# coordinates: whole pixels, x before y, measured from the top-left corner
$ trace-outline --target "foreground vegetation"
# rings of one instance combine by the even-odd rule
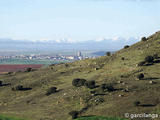
[[[0,120],[24,120],[26,119],[21,119],[13,117],[7,117],[0,115]]]
[[[25,72],[17,72],[13,74],[4,75],[0,76],[0,114],[5,114],[22,118],[27,118],[31,120],[60,120],[83,119],[82,116],[114,116],[125,119],[124,113],[148,113],[159,114],[160,112],[160,75],[160,32],[158,32],[131,46],[126,45],[123,49],[113,54],[108,54],[100,58],[84,60],[71,63],[67,63],[52,65],[35,71]],[[158,120],[158,118],[153,119]]]
[[[102,117],[98,116],[95,116],[91,117],[82,117],[74,120],[126,120],[128,119],[115,118]]]

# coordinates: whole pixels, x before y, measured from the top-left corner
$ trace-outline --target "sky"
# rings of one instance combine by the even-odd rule
[[[139,38],[143,36],[148,36],[160,30],[160,0],[0,0],[0,38],[8,38],[22,40],[22,39],[29,40],[52,40],[67,39],[71,41],[82,41],[95,39],[100,40],[106,38],[111,38],[115,39],[118,37],[130,38],[131,37]]]

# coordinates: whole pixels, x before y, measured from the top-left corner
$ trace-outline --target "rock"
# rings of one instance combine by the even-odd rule
[[[119,97],[123,97],[125,95],[121,95],[120,93]]]
[[[104,101],[104,99],[102,98],[98,98],[94,101],[97,103],[103,103]]]
[[[123,91],[125,92],[129,92],[129,89],[127,88]]]
[[[122,85],[125,85],[127,83],[123,82]]]
[[[155,84],[157,83],[153,81],[149,81],[150,84]]]
[[[117,81],[118,84],[123,83],[123,81]]]

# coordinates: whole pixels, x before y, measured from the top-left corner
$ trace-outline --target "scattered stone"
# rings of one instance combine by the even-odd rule
[[[129,89],[127,88],[123,91],[125,92],[129,92]]]
[[[98,98],[94,101],[97,103],[103,103],[104,101],[104,99],[102,98]]]
[[[96,96],[96,91],[90,91],[91,95],[92,96]]]
[[[118,84],[123,83],[123,81],[117,81]]]
[[[156,84],[156,82],[154,81],[149,81],[150,84]]]
[[[125,95],[121,95],[120,93],[119,97],[123,97]]]
[[[127,83],[123,82],[122,85],[125,85]]]

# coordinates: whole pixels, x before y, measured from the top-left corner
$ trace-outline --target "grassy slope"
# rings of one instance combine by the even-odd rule
[[[24,120],[26,119],[22,119],[13,117],[7,117],[0,115],[0,120]]]
[[[159,97],[160,95],[159,91],[160,89],[160,71],[158,71],[160,68],[160,63],[157,63],[151,66],[136,67],[137,63],[143,60],[146,55],[152,55],[156,53],[160,56],[160,32],[154,34],[152,38],[145,42],[140,42],[135,44],[127,49],[123,49],[119,51],[113,55],[109,57],[106,56],[95,59],[90,59],[67,64],[67,66],[64,64],[57,65],[48,67],[49,68],[43,68],[37,71],[29,73],[17,73],[12,75],[6,76],[0,76],[0,80],[1,80],[5,83],[11,83],[11,86],[6,86],[0,87],[0,114],[15,116],[23,118],[27,118],[31,120],[69,120],[72,118],[67,114],[72,110],[80,110],[87,104],[90,104],[92,106],[87,111],[82,114],[84,116],[91,115],[106,116],[119,117],[124,118],[124,113],[160,113],[160,104],[158,104],[160,101]],[[127,84],[114,84],[114,88],[129,88],[130,92],[116,91],[103,96],[97,96],[93,97],[89,94],[89,90],[84,87],[78,88],[74,88],[71,83],[74,78],[84,78],[88,80],[96,80],[96,83],[99,85],[103,83],[115,83],[120,80],[125,82]],[[140,73],[144,73],[146,78],[154,77],[159,79],[152,79],[158,83],[153,85],[149,84],[149,80],[136,81],[135,76]],[[33,89],[29,91],[11,91],[11,87],[19,84],[23,85],[27,87],[32,87]],[[52,86],[55,86],[59,88],[60,92],[49,96],[45,96],[46,89]],[[143,104],[157,104],[156,106],[152,107],[135,107],[132,102],[139,100]],[[96,104],[95,100],[102,97],[105,101],[100,104]],[[87,103],[84,101],[91,96],[91,100]],[[120,60],[123,56],[126,60]],[[119,97],[119,95],[124,95],[124,97]],[[95,68],[100,68],[99,70],[95,70]],[[124,76],[123,78],[119,77],[122,75]]]
[[[125,119],[117,118],[113,118],[109,117],[111,118],[98,116],[95,116],[91,117],[82,117],[75,120],[127,120]]]

